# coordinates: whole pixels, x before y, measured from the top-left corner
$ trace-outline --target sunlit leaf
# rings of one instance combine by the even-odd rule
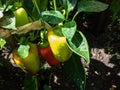
[[[76,30],[76,25],[74,21],[70,22],[69,22],[62,27],[62,31],[64,36],[67,38],[68,44],[71,50],[78,55],[84,58],[85,58],[86,62],[89,63],[90,62],[89,49],[87,41],[85,37],[82,33],[83,32],[77,31]]]
[[[52,10],[50,11],[45,11],[41,13],[41,18],[47,22],[51,24],[56,24],[60,23],[64,21],[64,16],[60,13],[62,12]]]
[[[15,19],[12,13],[13,12],[6,12],[2,18],[0,18],[0,26],[4,28],[11,29],[15,30],[16,29],[15,24]]]
[[[4,39],[0,38],[0,48],[2,48],[6,43],[6,41]]]
[[[76,22],[74,21],[70,21],[72,22],[65,23],[62,28],[61,28],[63,33],[67,39],[71,39],[71,37],[73,37],[76,31]]]
[[[68,40],[68,42],[70,46],[75,53],[79,55],[85,59],[87,63],[90,63],[90,60],[89,49],[87,41],[85,37],[82,33],[83,32],[77,31],[73,37],[73,38],[70,39],[72,40]]]
[[[17,50],[17,54],[22,58],[26,58],[29,54],[29,52],[30,46],[28,45],[20,45]]]
[[[63,5],[65,9],[69,12],[73,10],[76,5],[77,1],[78,0],[61,0],[63,1]]]

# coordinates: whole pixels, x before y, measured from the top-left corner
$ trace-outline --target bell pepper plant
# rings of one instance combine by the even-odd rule
[[[40,60],[38,52],[37,45],[32,43],[27,42],[29,43],[26,44],[25,42],[17,42],[20,43],[18,47],[16,47],[13,51],[13,59],[18,66],[26,73],[32,75],[36,74],[40,69]],[[18,8],[17,10],[13,11],[13,12],[15,16],[15,23],[16,27],[19,27],[28,23],[29,23],[29,21],[27,13],[23,7]],[[25,37],[20,37],[20,40],[25,39]],[[25,44],[27,45],[22,45]]]
[[[38,46],[39,55],[45,60],[49,63],[48,64],[52,66],[53,65],[60,65],[61,64],[54,56],[51,50],[50,46],[46,47],[44,47]]]
[[[34,75],[26,78],[29,78],[27,82],[31,85],[28,87],[26,83],[25,86],[25,90],[39,90],[38,87],[37,78],[36,74],[40,74],[39,71],[43,70],[47,70],[43,67],[45,63],[41,63],[42,60],[45,60],[50,66],[51,64],[51,68],[54,68],[54,66],[59,66],[63,67],[67,74],[69,78],[70,79],[74,81],[79,90],[85,90],[86,78],[85,71],[82,63],[80,59],[80,56],[84,58],[87,64],[91,63],[90,62],[89,48],[86,37],[84,35],[81,30],[81,28],[78,28],[76,21],[77,16],[82,12],[86,13],[93,12],[100,12],[106,10],[108,7],[108,5],[99,1],[93,0],[11,0],[3,2],[5,0],[2,0],[1,2],[5,4],[5,8],[3,8],[3,14],[6,12],[10,11],[14,12],[11,14],[15,16],[10,20],[14,20],[15,23],[8,23],[10,24],[3,27],[11,30],[5,30],[1,30],[2,34],[0,34],[0,37],[7,38],[10,36],[14,36],[13,40],[15,40],[18,46],[14,48],[13,53],[13,59],[18,66],[28,75],[29,74]],[[15,31],[10,29],[15,26]],[[47,90],[52,90],[48,86]],[[50,75],[54,75],[53,71]],[[82,18],[84,17],[79,17]],[[50,87],[50,82],[49,85]]]
[[[66,62],[64,61],[70,60],[68,59],[72,56],[72,52],[70,48],[68,47],[66,39],[64,36],[60,36],[54,33],[54,29],[50,29],[48,32],[48,40],[50,44],[51,49],[53,53],[53,54],[57,60],[61,62]]]
[[[37,73],[40,69],[40,58],[38,52],[37,45],[36,45],[32,43],[31,43],[27,45],[21,45],[20,47],[14,49],[13,52],[13,58],[16,64],[26,73],[30,75],[33,75]],[[27,53],[23,53],[27,51],[25,51],[26,49],[26,47],[25,46],[29,47],[28,48],[28,55],[25,54]]]
[[[48,30],[47,32],[44,28],[43,32],[42,30],[40,34],[41,39],[39,43],[38,44],[38,49],[40,57],[42,58],[46,61],[47,61],[48,64],[52,66],[59,65],[62,63],[58,61],[54,56],[48,41],[48,37],[47,39],[48,35]]]

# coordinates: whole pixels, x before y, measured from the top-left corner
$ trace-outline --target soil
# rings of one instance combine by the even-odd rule
[[[86,90],[120,90],[120,45],[119,47],[120,43],[120,32],[118,31],[112,31],[110,32],[108,31],[98,37],[97,38],[93,37],[93,39],[89,40],[88,39],[89,43],[89,44],[91,48],[91,52],[93,56],[91,58],[91,62],[90,64],[86,66],[86,70],[87,80]]]
[[[88,36],[87,37],[90,48],[91,55],[91,61],[89,65],[88,65],[84,62],[83,61],[86,73],[87,80],[86,81],[86,90],[119,90],[120,88],[120,41],[120,32],[116,31],[106,31],[105,33],[100,35],[101,36],[96,37],[93,35],[92,34]],[[11,48],[8,44],[4,47],[5,48],[0,49],[0,62],[3,64],[0,64],[0,90],[22,90],[24,89],[23,85],[25,76],[25,74],[20,68],[16,66],[12,59]],[[53,89],[51,90],[78,90],[74,83],[68,79],[62,67],[55,67],[58,68],[54,70],[54,75],[51,80],[51,85]],[[46,82],[39,79],[41,84],[40,86],[45,83],[47,82],[48,84],[47,80]],[[49,74],[49,70],[48,70],[46,75],[46,72],[41,72],[45,75],[48,76]]]

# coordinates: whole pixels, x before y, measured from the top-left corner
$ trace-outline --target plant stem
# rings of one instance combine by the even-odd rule
[[[3,11],[4,13],[9,5],[13,0],[9,0],[6,5],[6,6]]]
[[[36,85],[35,90],[36,90],[40,89],[38,87],[38,79],[36,75],[35,78],[35,87]]]
[[[54,8],[55,12],[57,10],[56,1],[57,0],[53,0]]]
[[[49,77],[49,86],[51,86],[51,81],[50,83],[53,73],[51,73]]]
[[[33,0],[33,2],[39,14],[40,14],[40,10],[36,1],[37,0]]]
[[[66,21],[67,21],[69,13],[70,12],[66,11]]]
[[[79,12],[76,12],[72,19],[72,21],[75,19]]]
[[[43,27],[43,26],[40,20],[36,21],[35,21],[22,26],[21,26],[18,28],[14,30],[7,29],[1,28],[0,29],[0,37],[4,39],[9,37],[14,34],[18,34],[18,35],[27,33],[31,31],[37,30],[41,30]],[[44,21],[45,27],[48,31],[51,27],[52,28],[48,23]]]

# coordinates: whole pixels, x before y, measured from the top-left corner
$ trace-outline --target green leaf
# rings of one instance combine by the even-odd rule
[[[67,41],[69,46],[72,51],[85,59],[88,64],[90,62],[89,49],[87,41],[85,37],[82,33],[83,32],[77,31],[76,30],[76,25],[74,21],[70,22],[69,22],[62,27],[62,31],[63,35],[67,38]]]
[[[37,76],[26,76],[24,82],[24,90],[38,90],[38,83]]]
[[[73,51],[77,54],[84,58],[89,65],[90,61],[89,49],[87,41],[85,37],[82,33],[83,32],[78,31],[80,32],[77,31],[73,37],[73,38],[70,39],[72,40],[68,40],[68,42]]]
[[[30,47],[29,45],[20,45],[17,50],[17,54],[22,58],[24,59],[25,58],[29,55],[29,51]]]
[[[0,62],[0,67],[3,67],[4,66],[2,62]]]
[[[120,59],[120,53],[116,53],[116,56],[119,61]]]
[[[4,39],[0,38],[0,48],[2,48],[6,43],[6,41]]]
[[[77,1],[78,0],[61,0],[63,1],[63,5],[66,11],[67,9],[68,13],[73,10],[76,5]]]
[[[108,8],[108,4],[103,3],[99,1],[89,0],[91,1],[87,0],[81,0],[78,4],[78,12],[100,12],[106,10]]]
[[[2,6],[2,2],[0,0],[0,9]]]
[[[37,12],[42,12],[43,11],[47,8],[48,2],[48,0],[32,0],[32,1],[34,5],[35,7],[36,5],[36,9],[39,11]]]
[[[80,90],[84,90],[85,88],[86,80],[85,71],[82,63],[79,56],[75,54],[73,54],[71,58],[70,57],[70,61],[69,59],[68,61],[64,63],[64,68],[67,74],[70,79],[74,80],[74,81],[78,87],[79,89]]]
[[[42,90],[52,90],[51,86],[46,85],[45,84],[43,88],[45,88]]]
[[[6,12],[2,18],[0,18],[0,26],[4,28],[15,30],[16,29],[15,24],[15,17],[14,17],[12,12]]]
[[[23,0],[23,5],[25,8],[25,9],[30,17],[32,17],[30,18],[34,20],[32,21],[35,21],[39,19],[39,14],[35,6],[32,1],[32,0],[27,1],[29,0]],[[27,3],[27,4],[26,5],[26,3]]]
[[[119,17],[120,9],[120,4],[118,0],[112,0],[112,2],[110,6],[111,12],[112,10],[112,14],[113,18],[112,16],[113,20],[117,19],[117,14]]]
[[[16,30],[15,23],[15,18],[11,18],[11,22],[12,20],[13,22],[7,25],[1,27],[8,29]]]
[[[61,27],[63,35],[68,39],[70,40],[74,35],[76,31],[76,22],[75,21],[71,21],[69,22],[64,24],[62,28]]]
[[[41,13],[41,18],[47,22],[51,24],[56,24],[60,23],[64,21],[64,16],[60,13],[62,12],[52,10],[50,11],[45,11]]]

